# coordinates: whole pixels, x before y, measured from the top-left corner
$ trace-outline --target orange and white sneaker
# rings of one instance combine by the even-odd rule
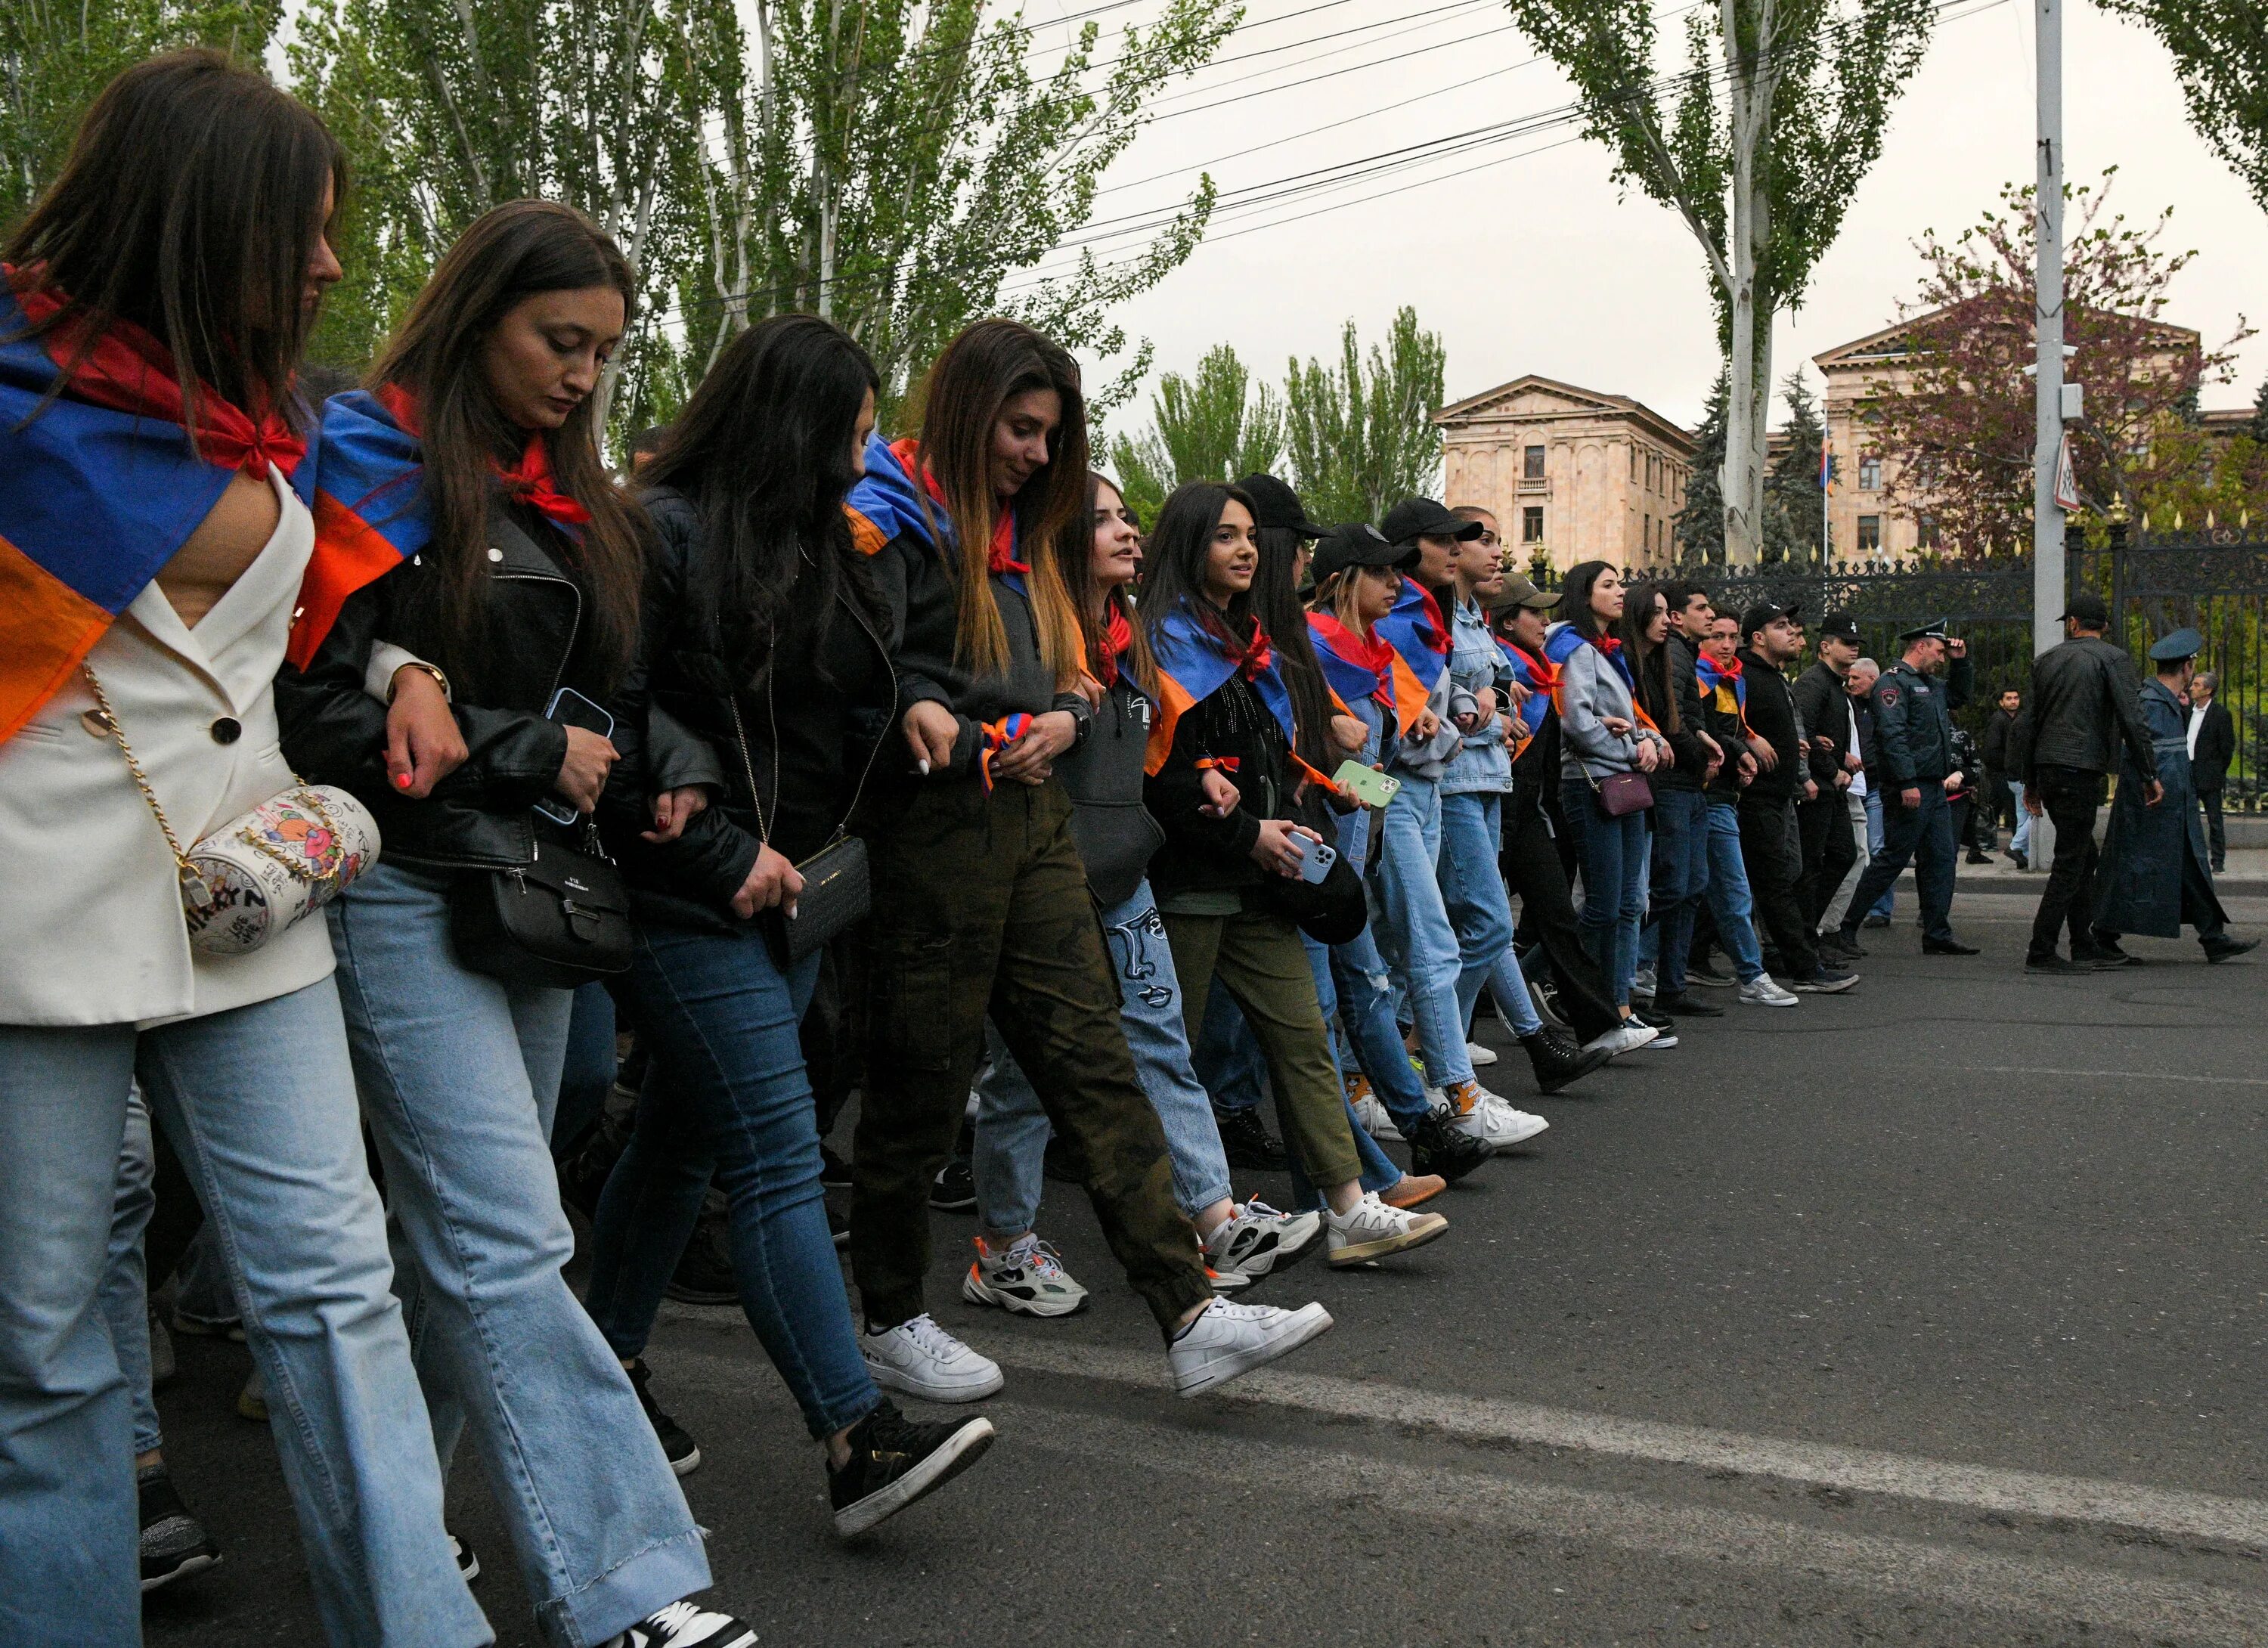
[[[1476,1079],[1449,1084],[1443,1091],[1449,1124],[1502,1151],[1521,1143],[1547,1129],[1550,1123],[1541,1116],[1517,1110],[1499,1096],[1482,1086]]]
[[[1358,1071],[1348,1076],[1345,1084],[1345,1097],[1357,1122],[1373,1139],[1399,1141],[1402,1136],[1382,1102],[1376,1095],[1367,1078]]]
[[[1068,1274],[1052,1246],[1028,1232],[1004,1250],[997,1252],[981,1237],[972,1239],[978,1256],[967,1273],[961,1291],[965,1299],[973,1304],[996,1306],[1015,1313],[1047,1318],[1071,1314],[1084,1306],[1089,1291]]]

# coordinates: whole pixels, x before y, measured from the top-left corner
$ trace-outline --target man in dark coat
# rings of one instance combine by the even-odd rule
[[[2141,709],[2153,740],[2157,784],[2146,787],[2139,767],[2130,758],[2124,763],[2103,848],[2093,941],[2098,952],[2123,967],[2140,964],[2117,943],[2124,932],[2176,938],[2183,923],[2195,927],[2209,963],[2247,953],[2258,941],[2231,938],[2225,931],[2227,918],[2212,886],[2202,816],[2192,784],[2187,739],[2188,710],[2183,700],[2203,640],[2196,629],[2184,628],[2163,638],[2150,650],[2157,673],[2139,692]]]
[[[1859,631],[1849,613],[1835,610],[1825,614],[1815,646],[1817,659],[1793,685],[1792,692],[1808,740],[1805,754],[1816,794],[1796,806],[1803,867],[1796,894],[1805,917],[1822,949],[1850,960],[1859,953],[1841,950],[1839,931],[1818,933],[1820,922],[1858,856],[1847,791],[1859,766],[1851,698],[1844,682],[1860,651]]]
[[[2067,639],[2037,657],[2033,666],[2033,691],[2009,737],[2012,764],[2022,779],[2026,811],[2051,819],[2056,853],[2035,919],[2025,966],[2029,972],[2069,973],[2117,962],[2095,952],[2088,934],[2099,878],[2094,829],[2107,774],[2117,767],[2122,745],[2141,787],[2154,791],[2157,783],[2152,739],[2141,714],[2133,664],[2124,649],[2105,640],[2110,609],[2100,596],[2083,591],[2073,596],[2062,618]],[[2067,961],[2057,952],[2062,931],[2069,926],[2072,956]]]
[[[2191,681],[2188,732],[2192,784],[2204,806],[2213,870],[2217,874],[2226,870],[2227,841],[2221,805],[2228,771],[2235,754],[2235,734],[2229,710],[2218,700],[2218,680],[2213,672],[2199,671]]]

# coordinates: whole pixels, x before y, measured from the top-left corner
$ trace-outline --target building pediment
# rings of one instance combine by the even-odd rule
[[[1640,424],[1653,437],[1683,453],[1690,452],[1694,439],[1689,431],[1631,398],[1588,389],[1530,373],[1446,407],[1434,415],[1433,422],[1448,431],[1498,422],[1509,423],[1587,416]]]

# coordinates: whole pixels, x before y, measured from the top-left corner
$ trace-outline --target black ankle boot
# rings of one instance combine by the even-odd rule
[[[1528,1054],[1541,1093],[1547,1094],[1555,1093],[1609,1061],[1607,1052],[1587,1050],[1565,1032],[1549,1026],[1519,1039]]]

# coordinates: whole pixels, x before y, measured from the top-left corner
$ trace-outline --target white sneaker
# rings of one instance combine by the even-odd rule
[[[1660,1032],[1632,1019],[1625,1020],[1615,1029],[1606,1032],[1585,1043],[1586,1050],[1604,1050],[1611,1057],[1642,1048],[1658,1040]]]
[[[1799,1004],[1799,997],[1780,987],[1768,974],[1761,974],[1756,979],[1739,985],[1737,998],[1741,1003],[1771,1007],[1792,1007]]]
[[[1543,1118],[1519,1111],[1502,1098],[1476,1082],[1454,1085],[1445,1092],[1445,1103],[1450,1125],[1500,1150],[1507,1149],[1544,1130],[1550,1125]]]
[[[666,1608],[602,1644],[598,1648],[749,1648],[759,1641],[755,1630],[731,1616],[705,1610],[690,1600],[681,1600]]]
[[[890,1328],[860,1335],[860,1350],[871,1376],[878,1385],[926,1401],[947,1403],[976,1402],[998,1393],[1005,1382],[999,1365],[965,1345],[925,1313]]]
[[[1467,1048],[1469,1062],[1476,1068],[1485,1068],[1498,1063],[1498,1056],[1495,1050],[1476,1042],[1467,1042]]]
[[[1373,1139],[1400,1143],[1401,1136],[1388,1110],[1373,1093],[1366,1092],[1351,1101],[1351,1109],[1356,1121]]]
[[[1251,1280],[1292,1265],[1307,1254],[1322,1238],[1322,1219],[1319,1213],[1286,1214],[1256,1199],[1233,1206],[1232,1212],[1205,1243],[1206,1262],[1218,1276],[1234,1274]]]
[[[965,1276],[961,1290],[963,1298],[972,1304],[997,1306],[1012,1313],[1045,1318],[1073,1314],[1087,1302],[1088,1291],[1068,1274],[1052,1246],[1028,1233],[1005,1249],[996,1254],[981,1236],[973,1240],[978,1255]]]
[[[1310,1303],[1296,1310],[1234,1304],[1216,1297],[1168,1347],[1168,1361],[1178,1394],[1191,1398],[1286,1355],[1332,1328],[1333,1319],[1320,1303]]]
[[[1656,995],[1656,973],[1653,967],[1640,967],[1636,970],[1631,990],[1631,1000],[1640,1002],[1651,1002]]]
[[[1344,1216],[1328,1211],[1325,1216],[1330,1265],[1335,1269],[1359,1267],[1375,1258],[1419,1247],[1445,1233],[1448,1222],[1440,1215],[1405,1210],[1387,1206],[1374,1193],[1366,1193],[1357,1205]]]

